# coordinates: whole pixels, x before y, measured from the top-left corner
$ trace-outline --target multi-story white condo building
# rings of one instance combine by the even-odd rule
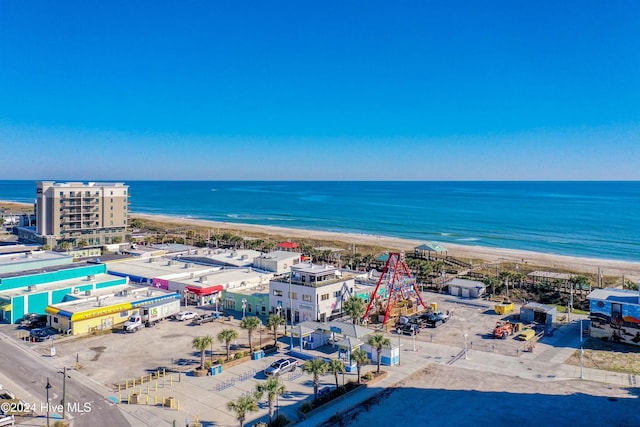
[[[124,241],[128,221],[129,209],[129,187],[123,183],[88,183],[76,182],[58,183],[50,181],[37,182],[36,215],[36,234],[45,238],[48,245],[53,248],[65,242],[75,246],[95,246],[120,242]]]

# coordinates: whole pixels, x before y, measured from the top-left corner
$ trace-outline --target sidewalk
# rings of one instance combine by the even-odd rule
[[[554,337],[546,337],[543,343],[538,343],[534,352],[521,354],[519,358],[490,352],[468,350],[467,358],[463,357],[453,363],[456,367],[500,375],[504,375],[536,381],[566,381],[579,380],[598,382],[619,386],[635,386],[635,376],[619,373],[569,365],[562,363],[580,347],[579,322]],[[401,365],[392,367],[387,366],[381,367],[389,374],[386,378],[369,387],[357,391],[339,402],[327,406],[306,419],[294,425],[302,427],[313,427],[328,421],[332,416],[345,412],[417,372],[434,363],[446,364],[464,349],[444,345],[420,342],[416,352],[409,348],[401,352]]]

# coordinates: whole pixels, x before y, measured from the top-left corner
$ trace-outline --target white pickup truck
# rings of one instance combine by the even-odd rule
[[[298,361],[293,358],[284,358],[278,360],[274,362],[268,367],[264,371],[266,376],[278,376],[290,371],[294,370],[298,365]]]

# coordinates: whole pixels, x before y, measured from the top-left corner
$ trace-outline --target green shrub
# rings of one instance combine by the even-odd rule
[[[373,379],[374,378],[374,374],[371,372],[369,372],[364,375],[363,374],[364,379],[366,379],[368,381]]]
[[[282,427],[288,425],[290,421],[287,419],[285,415],[281,414],[279,414],[276,419],[275,418],[272,424],[273,427]]]
[[[204,368],[207,370],[209,370],[212,366],[213,365],[211,361],[210,360],[206,360],[204,364]]]
[[[312,404],[309,402],[305,402],[301,405],[300,410],[301,412],[306,413],[310,412],[313,408]]]

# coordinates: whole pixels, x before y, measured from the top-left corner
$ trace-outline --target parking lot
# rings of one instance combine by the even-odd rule
[[[79,363],[81,373],[110,390],[114,397],[126,399],[131,392],[142,393],[142,403],[161,401],[167,397],[173,397],[180,405],[180,413],[216,421],[216,425],[235,425],[236,421],[226,407],[227,402],[253,390],[257,384],[265,380],[263,371],[266,366],[284,355],[288,347],[288,338],[281,339],[280,352],[258,360],[252,360],[230,368],[215,376],[197,377],[186,374],[200,365],[200,354],[191,344],[194,337],[210,335],[215,339],[205,358],[219,359],[225,356],[225,345],[216,339],[219,332],[227,328],[237,329],[239,337],[232,345],[237,350],[248,350],[248,332],[240,328],[238,319],[229,320],[225,317],[203,325],[195,325],[190,321],[165,320],[153,328],[144,328],[135,334],[116,331],[97,336],[75,337],[63,337],[40,343],[24,342],[24,345],[45,356],[55,347],[56,364],[72,367]],[[497,321],[507,317],[495,315],[490,302],[463,300],[445,295],[424,293],[426,304],[437,303],[440,311],[449,311],[451,317],[448,322],[436,328],[425,328],[415,337],[398,335],[395,331],[387,333],[393,343],[400,343],[403,351],[420,350],[422,343],[444,344],[448,348],[464,349],[465,333],[469,350],[490,352],[517,357],[521,355],[524,344],[513,335],[504,340],[493,339],[492,332]],[[281,411],[290,419],[297,419],[295,403],[305,399],[314,394],[310,376],[297,370],[281,376],[287,392],[278,403]],[[159,417],[168,420],[184,420],[184,416],[172,410],[149,406],[149,410],[157,411]],[[254,345],[273,343],[273,334],[265,328],[262,333],[255,331],[252,339]],[[20,330],[14,325],[2,325],[3,332],[16,336]],[[333,375],[324,375],[321,387],[336,383]],[[157,379],[153,374],[164,367],[167,377]],[[138,379],[136,387],[124,390],[121,384],[131,384],[133,379]],[[339,381],[356,380],[355,374],[345,374]],[[268,409],[263,404],[257,416],[266,417]],[[145,381],[151,372],[153,381]],[[336,353],[322,356],[337,357]],[[373,365],[363,370],[375,369]],[[140,385],[140,377],[146,382]]]

